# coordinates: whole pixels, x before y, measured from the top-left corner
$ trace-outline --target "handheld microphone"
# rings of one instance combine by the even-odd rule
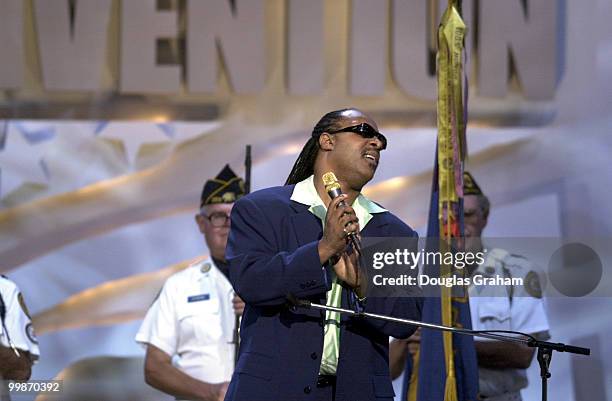
[[[339,183],[334,173],[330,171],[322,175],[323,182],[326,190],[331,199],[334,199],[339,196],[343,194]],[[344,201],[340,202],[342,206],[346,205]]]
[[[326,192],[327,192],[331,199],[337,198],[339,196],[343,193],[340,185],[334,173],[330,171],[322,175],[322,177]],[[347,245],[357,254],[358,272],[362,269],[361,264],[362,263],[361,258],[362,249],[359,235],[355,232],[349,232],[347,236]],[[339,206],[346,206],[346,203],[343,199],[339,204]],[[352,290],[352,294],[359,300],[359,296]],[[357,302],[360,304],[361,300]],[[303,304],[298,306],[304,306]]]
[[[331,172],[324,173],[322,177],[325,188],[326,191],[332,200],[343,194],[342,190],[337,178],[334,173],[330,171]],[[355,250],[360,252],[361,248],[357,233],[353,232],[349,232],[347,236],[348,240],[353,246]],[[339,204],[339,206],[346,206],[346,203],[343,199]]]

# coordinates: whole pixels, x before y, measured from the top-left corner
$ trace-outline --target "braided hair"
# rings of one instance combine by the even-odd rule
[[[309,139],[304,146],[295,162],[293,167],[284,185],[296,184],[311,176],[314,172],[314,166],[319,147],[319,137],[324,132],[333,130],[338,127],[339,120],[343,117],[343,113],[353,110],[351,107],[343,109],[332,111],[324,115],[315,126]]]

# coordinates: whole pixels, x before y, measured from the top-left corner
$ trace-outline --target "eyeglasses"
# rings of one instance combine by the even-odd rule
[[[342,128],[338,130],[334,131],[328,131],[329,134],[334,134],[344,132],[350,132],[355,133],[359,135],[364,138],[370,139],[373,138],[377,138],[382,144],[381,150],[386,149],[387,145],[387,141],[386,137],[375,129],[370,125],[366,123],[361,123],[361,124],[353,126]]]
[[[200,214],[210,222],[213,227],[222,227],[226,225],[230,220],[230,215],[222,212],[217,212],[213,213],[209,216],[207,216],[204,212],[200,213]]]

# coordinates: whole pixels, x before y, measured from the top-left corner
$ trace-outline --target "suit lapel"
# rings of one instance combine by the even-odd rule
[[[372,218],[361,232],[362,237],[381,237],[386,235],[387,231],[388,222],[386,217],[386,213],[372,213]]]
[[[301,246],[320,238],[322,234],[322,225],[319,219],[313,214],[309,210],[308,206],[294,201],[290,201],[292,207],[295,212],[295,214],[290,217],[297,243]]]

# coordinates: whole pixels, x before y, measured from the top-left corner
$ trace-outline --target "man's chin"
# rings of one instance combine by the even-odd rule
[[[346,176],[347,183],[351,189],[361,192],[361,190],[367,183],[371,181],[374,176],[374,171],[371,169],[365,168],[355,169],[353,174]]]
[[[472,252],[477,252],[481,250],[482,246],[482,244],[480,238],[476,237],[466,237],[465,240],[465,251]]]
[[[362,186],[366,184],[372,180],[374,176],[376,171],[376,167],[369,167],[367,168],[362,170],[360,175],[363,181]]]

